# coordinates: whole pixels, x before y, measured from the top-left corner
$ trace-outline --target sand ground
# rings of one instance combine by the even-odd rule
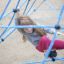
[[[44,53],[42,53],[36,50],[32,44],[28,41],[27,42],[23,42],[22,38],[21,40],[22,36],[16,29],[15,32],[13,32],[10,36],[5,39],[5,41],[0,44],[0,64],[23,64],[33,62],[37,62],[38,61],[39,62],[43,60],[44,58]],[[58,21],[58,17],[62,4],[64,4],[64,1],[62,0],[47,0],[47,1],[43,3],[41,7],[35,12],[30,15],[31,12],[29,12],[29,16],[36,22],[39,24],[48,25],[53,25]],[[11,14],[10,14],[5,17],[0,21],[0,25],[6,25],[10,22],[9,21],[11,18],[13,14],[12,12]],[[4,16],[14,8],[15,8],[15,6],[17,2],[17,0],[11,0],[11,2],[8,8],[7,9],[7,10]],[[8,0],[0,0],[0,16],[2,12],[3,11],[6,4]],[[64,50],[61,50],[56,52],[58,52],[58,57],[64,57]],[[64,62],[62,61],[57,61],[53,62],[49,62],[46,64],[64,64]],[[35,4],[33,8],[38,6],[39,4],[42,0],[38,0]],[[26,3],[25,4],[20,11],[22,11],[19,13],[22,13],[24,11]],[[63,19],[64,15],[63,14],[62,20],[60,21],[63,21],[59,24],[64,25],[64,17]],[[4,29],[0,28],[0,33],[2,33]],[[33,1],[34,0],[31,0],[30,4],[28,8],[28,10],[30,6]],[[21,0],[19,7],[21,7],[21,5],[22,1],[23,1],[25,0]],[[14,17],[12,24],[10,25],[14,25],[14,21],[15,19]],[[5,37],[5,36],[8,32],[2,36],[2,38]],[[64,39],[63,36],[60,36],[60,38]],[[35,64],[39,64],[41,63],[37,63]]]

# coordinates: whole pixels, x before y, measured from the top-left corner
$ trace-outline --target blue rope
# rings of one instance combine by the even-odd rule
[[[56,28],[53,26],[48,25],[50,26],[45,25],[47,26],[41,25],[32,25],[26,26],[28,25],[18,26],[6,26],[2,25],[1,27],[0,25],[0,28]]]
[[[51,51],[54,44],[55,39],[57,35],[56,31],[54,34],[54,37],[53,38],[47,51],[45,54],[45,57],[48,58],[50,51]]]
[[[23,15],[24,15],[26,11],[29,4],[30,0],[28,0],[27,4],[23,13]]]
[[[63,11],[64,13],[64,5],[63,5],[59,15],[57,24],[55,25],[59,25],[60,21],[61,22]]]
[[[6,11],[6,10],[8,7],[11,1],[12,0],[8,0],[8,2],[5,7],[3,12],[2,13],[0,17],[0,21],[1,20],[3,16]]]
[[[6,28],[2,33],[0,36],[1,39],[2,36],[7,30],[13,19],[15,15],[15,13],[14,13],[8,25],[8,27],[6,27]],[[15,9],[17,9],[17,8],[19,4],[20,0],[18,0],[17,4]]]
[[[37,11],[40,7],[46,0],[42,0],[42,1],[38,6],[37,8],[33,9],[33,10],[30,14],[31,16],[32,13]]]
[[[34,0],[31,6],[27,12],[26,15],[27,15],[32,8],[36,1],[37,0]]]
[[[3,19],[11,13],[14,11],[12,9],[12,11],[7,13],[2,19]],[[26,2],[26,0],[25,0],[19,8],[21,9]]]
[[[15,31],[15,27],[10,33],[5,36],[6,37],[1,39],[5,39]],[[26,1],[21,5],[23,6]],[[10,11],[6,16],[11,13]],[[21,7],[20,6],[20,8],[21,8]]]

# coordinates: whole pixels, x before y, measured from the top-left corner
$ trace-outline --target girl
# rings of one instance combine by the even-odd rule
[[[49,45],[50,45],[51,41],[47,36],[47,31],[43,29],[37,28],[18,28],[18,31],[23,34],[23,38],[24,42],[28,39],[36,48],[38,50],[41,52],[43,52],[48,49]],[[35,25],[37,24],[33,22],[30,18],[26,16],[27,17],[23,16],[19,16],[19,12],[16,13],[17,16],[16,20],[16,24],[17,26],[21,25],[19,26],[25,25],[29,26],[30,25]],[[60,40],[55,40],[54,45],[52,49],[61,50],[59,49],[64,49],[64,41]]]

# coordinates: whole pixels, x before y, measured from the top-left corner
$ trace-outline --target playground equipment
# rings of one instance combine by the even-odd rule
[[[5,29],[0,35],[0,43],[4,41],[9,35],[12,35],[10,34],[14,32],[16,28],[45,28],[52,29],[52,27],[55,31],[54,32],[54,36],[48,49],[45,54],[45,56],[44,60],[43,60],[40,62],[36,62],[26,63],[29,64],[34,64],[38,63],[45,64],[45,62],[52,61],[60,60],[64,60],[64,58],[56,58],[57,54],[57,52],[55,51],[51,51],[52,47],[53,47],[55,38],[56,38],[57,34],[61,34],[64,35],[64,34],[63,34],[59,32],[56,31],[59,30],[63,30],[64,28],[63,26],[60,26],[61,18],[62,20],[62,15],[64,11],[64,4],[62,5],[61,10],[59,15],[58,20],[56,24],[52,26],[53,25],[41,25],[35,26],[37,25],[23,26],[10,26],[10,24],[11,24],[16,12],[16,9],[17,11],[20,3],[20,0],[18,0],[16,5],[15,9],[14,9],[10,12],[8,14],[7,13],[5,17],[4,15],[7,9],[9,4],[10,4],[11,0],[8,0],[8,1],[4,9],[4,10],[0,16],[0,20],[1,20],[11,13],[13,12],[14,13],[8,25],[7,26],[1,25],[0,28],[5,28]],[[27,12],[26,14],[26,11],[28,7],[28,5],[29,5],[31,0],[26,0],[21,4],[23,5],[19,8],[20,10],[22,6],[27,2],[26,6],[24,10],[23,15],[27,15],[29,13],[36,1],[37,0],[34,0]],[[39,8],[46,0],[42,0],[42,1],[38,6],[38,7],[33,9],[33,11],[29,14],[33,14],[32,13],[37,11]],[[10,32],[9,30],[9,34],[8,32],[4,38],[2,36],[6,33],[9,28],[13,28]],[[52,58],[49,58],[50,57]]]

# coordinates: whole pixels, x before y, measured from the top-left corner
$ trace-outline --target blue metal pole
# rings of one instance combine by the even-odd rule
[[[0,17],[0,21],[1,20],[7,9],[11,1],[12,0],[8,0],[8,1],[5,7],[3,12],[2,13]]]
[[[63,11],[64,13],[64,5],[63,5],[59,15],[58,20],[56,25],[59,25],[60,21],[61,22]]]
[[[1,27],[0,25],[0,28],[54,28],[54,26],[49,26],[45,25],[47,26],[41,25],[32,25],[26,26],[28,25],[20,26],[6,26],[2,25]]]
[[[51,51],[54,44],[55,39],[57,35],[56,30],[55,31],[54,36],[52,40],[48,49],[45,54],[45,57],[48,58],[50,51]]]
[[[14,13],[8,25],[8,27],[6,27],[6,28],[2,33],[0,36],[1,39],[2,36],[7,30],[13,19],[15,15],[15,13]],[[17,8],[19,4],[20,0],[18,0],[17,4],[15,9],[17,9]]]
[[[27,4],[23,13],[23,15],[24,15],[26,11],[29,4],[30,0],[28,0]]]
[[[27,12],[26,15],[27,15],[32,8],[36,1],[37,0],[34,0],[31,6]]]

